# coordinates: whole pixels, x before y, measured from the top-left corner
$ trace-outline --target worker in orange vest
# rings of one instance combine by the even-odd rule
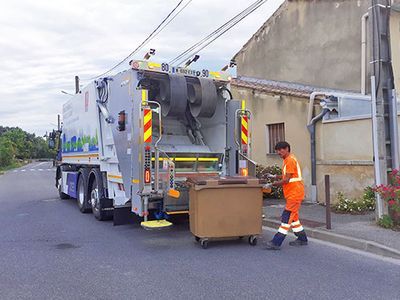
[[[290,151],[290,144],[285,141],[276,143],[275,150],[283,160],[282,175],[274,175],[268,174],[268,178],[277,180],[271,184],[266,185],[264,188],[268,189],[272,186],[282,186],[285,199],[286,199],[286,205],[281,218],[281,224],[273,239],[265,244],[265,249],[270,250],[279,250],[290,228],[298,238],[294,241],[290,241],[289,245],[294,246],[303,246],[308,244],[307,236],[299,220],[299,210],[305,195],[300,165],[294,155]]]

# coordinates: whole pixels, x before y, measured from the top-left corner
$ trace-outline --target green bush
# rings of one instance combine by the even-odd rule
[[[279,166],[275,165],[271,166],[267,166],[257,165],[256,170],[256,174],[257,178],[267,180],[269,183],[273,182],[271,180],[267,178],[267,174],[280,175],[282,175],[282,170]],[[272,192],[269,194],[265,194],[265,197],[268,198],[280,199],[283,198],[283,192],[282,187],[274,187],[276,186],[272,187]]]
[[[337,193],[337,204],[334,205],[334,210],[341,213],[361,214],[366,212],[375,210],[375,194],[371,187],[364,188],[363,196],[359,198],[350,199],[345,196],[344,193],[340,192]]]
[[[394,224],[391,218],[387,215],[383,215],[378,221],[378,225],[384,228],[389,229],[393,228],[394,226]]]

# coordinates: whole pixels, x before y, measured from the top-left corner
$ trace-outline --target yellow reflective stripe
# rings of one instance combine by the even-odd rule
[[[152,128],[150,127],[144,134],[144,141],[146,141],[151,137],[152,133]]]
[[[303,231],[304,229],[301,225],[298,227],[294,227],[293,226],[292,231],[296,233],[299,232]]]
[[[175,158],[172,160],[177,161],[183,161],[181,162],[190,161],[194,161],[198,160],[194,157],[182,157],[178,158]]]
[[[241,133],[241,137],[243,141],[247,144],[248,142],[248,138],[246,134],[242,131]]]
[[[290,225],[286,223],[281,223],[280,227],[284,228],[285,230],[289,230],[290,229]]]
[[[187,214],[190,212],[186,210],[182,211],[176,211],[164,212],[168,215],[172,215],[181,214]]]
[[[198,161],[209,162],[216,162],[220,160],[217,158],[198,158]]]
[[[295,182],[299,182],[303,180],[302,177],[301,169],[299,164],[295,158],[294,158],[296,162],[298,177],[293,178],[289,179],[289,183]],[[286,165],[284,165],[283,170],[283,175],[286,175]]]
[[[161,67],[161,64],[159,63],[152,62],[148,62],[148,67],[151,68],[156,68],[154,67],[159,68]]]
[[[291,178],[289,181],[289,183],[296,182],[301,182],[302,180],[302,178]]]
[[[242,119],[242,125],[247,131],[248,129],[248,123],[243,117]]]
[[[140,180],[139,182],[139,179],[132,179],[132,181],[131,182],[135,184],[139,184]]]
[[[278,232],[283,233],[281,234],[287,235],[288,234],[288,230],[286,230],[281,227],[279,227]]]
[[[142,101],[147,101],[147,99],[148,91],[144,89],[142,89]]]
[[[144,124],[147,124],[150,120],[151,122],[152,116],[152,112],[150,109],[144,116]]]
[[[209,72],[210,75],[216,78],[220,78],[221,76],[219,72],[214,72],[213,71]]]

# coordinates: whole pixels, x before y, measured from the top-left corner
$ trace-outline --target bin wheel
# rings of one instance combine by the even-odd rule
[[[255,236],[250,236],[248,242],[249,240],[249,244],[252,246],[256,246],[257,244],[257,237]]]
[[[203,249],[207,249],[208,247],[208,240],[205,240],[201,239],[200,242],[201,246]]]
[[[200,240],[200,238],[196,236],[195,237],[196,242],[199,242]]]

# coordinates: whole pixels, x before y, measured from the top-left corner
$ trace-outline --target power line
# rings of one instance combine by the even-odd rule
[[[194,0],[189,0],[173,17],[153,36],[153,38],[157,36],[161,31],[177,17],[180,13],[182,11]]]
[[[265,0],[265,1],[245,15],[241,18],[235,23],[231,26],[226,29],[214,38],[208,42],[196,51],[196,52],[188,56],[190,57],[194,54],[198,53],[209,45],[217,39],[223,35],[237,24],[258,8],[268,0]],[[181,65],[187,58],[185,58],[177,65]]]
[[[176,65],[180,65],[193,55],[196,54],[206,47],[218,38],[220,37],[249,15],[257,9],[266,2],[269,0],[258,0],[236,15],[228,21],[201,40],[193,45],[182,53],[176,57],[172,60],[171,60],[170,64],[174,64],[179,61],[180,62]]]
[[[260,2],[254,5],[256,6],[249,6],[248,9],[244,10],[244,14],[241,14],[238,20],[235,20],[234,22],[221,32],[216,35],[215,36],[215,37],[208,41],[206,41],[204,45],[188,54],[188,55],[179,61],[178,66],[185,62],[187,59],[194,55],[198,53],[224,34],[232,28],[249,15],[257,9],[266,2],[269,0],[264,0],[262,1],[257,1]]]
[[[178,8],[182,3],[185,0],[180,0],[178,3],[162,21],[152,32],[140,45],[127,56],[122,60],[110,69],[109,70],[94,77],[82,80],[92,80],[103,76],[109,73],[121,65],[132,56],[138,52],[138,51],[155,37],[174,19],[175,19],[178,14],[192,2],[192,0],[188,0],[190,1],[181,9],[167,22],[167,21],[171,16]],[[165,25],[163,24],[166,23]]]
[[[182,53],[169,62],[169,64],[173,64],[186,54],[188,53],[209,39],[231,23],[237,18],[250,8],[263,0],[258,0],[252,4],[243,11],[236,15],[225,23],[215,30],[198,42],[193,45]]]

